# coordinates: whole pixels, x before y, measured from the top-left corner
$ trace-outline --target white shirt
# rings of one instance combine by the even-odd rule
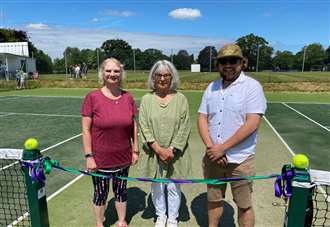
[[[198,111],[200,113],[206,114],[208,119],[208,124],[209,134],[214,144],[218,144],[223,143],[233,136],[238,129],[246,122],[246,114],[250,113],[265,114],[266,108],[266,101],[262,87],[259,82],[241,72],[240,76],[232,83],[227,88],[223,89],[222,79],[214,81],[208,86],[203,95],[201,104]],[[257,139],[257,129],[243,141],[225,152],[229,163],[240,163],[247,159],[251,155],[255,154],[255,150]]]

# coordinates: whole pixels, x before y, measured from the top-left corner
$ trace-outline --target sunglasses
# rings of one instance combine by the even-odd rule
[[[230,64],[231,65],[237,64],[241,59],[239,58],[220,58],[222,59],[218,59],[218,63],[222,65]]]

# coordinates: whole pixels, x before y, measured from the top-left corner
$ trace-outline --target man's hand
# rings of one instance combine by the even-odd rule
[[[206,152],[210,160],[214,162],[215,161],[224,156],[225,154],[225,149],[223,144],[216,144],[208,148]]]
[[[228,161],[226,155],[225,155],[221,157],[216,161],[217,163],[218,164],[223,167],[226,167],[228,163]]]

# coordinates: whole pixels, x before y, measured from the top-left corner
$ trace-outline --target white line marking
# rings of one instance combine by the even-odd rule
[[[12,100],[13,99],[18,99],[20,97],[13,97],[11,98],[0,98],[0,101]]]
[[[295,154],[288,144],[285,141],[273,126],[266,117],[267,116],[263,116],[264,119],[271,128],[273,131],[284,145],[291,154],[293,157]]]
[[[314,123],[320,127],[326,130],[326,131],[330,132],[330,130],[324,126],[314,120],[307,116],[297,110],[290,106],[285,103],[282,103],[283,105],[299,114],[304,117],[310,121]]]
[[[26,113],[10,112],[0,112],[0,114],[17,115],[23,115],[38,116],[56,117],[81,117],[81,115],[73,115],[57,114],[46,114],[30,113]],[[1,118],[1,115],[0,116]]]
[[[13,115],[13,113],[9,113],[5,114],[3,112],[1,113],[0,114],[4,114],[2,115],[0,115],[0,117],[4,117],[8,116]]]
[[[78,176],[69,182],[64,186],[52,194],[47,198],[47,202],[48,201],[52,199],[62,192],[73,184],[85,175],[82,174]]]
[[[318,105],[330,105],[330,103],[314,102],[286,102],[284,103],[295,104],[303,104]],[[269,101],[271,102],[267,102],[267,103],[274,104],[280,104],[284,102]]]
[[[40,98],[38,97],[43,98],[77,98],[81,99],[85,97],[83,96],[40,96],[36,95],[38,96],[30,95],[16,95],[15,94],[16,98],[23,97],[27,97]],[[1,101],[1,97],[0,99]]]
[[[56,144],[40,151],[42,153],[46,151],[51,149],[60,145],[76,138],[82,135],[82,133],[76,135],[72,137],[70,137],[70,138]],[[20,162],[18,161],[16,161],[0,169],[0,171],[4,170]]]
[[[277,135],[280,140],[284,145],[293,157],[295,154],[288,144],[285,141],[280,135],[277,131],[272,125],[269,121],[264,115],[263,117],[264,119],[271,128],[276,135]],[[323,186],[318,186],[318,187],[322,193],[325,198],[327,198],[327,194],[323,188],[321,187]]]

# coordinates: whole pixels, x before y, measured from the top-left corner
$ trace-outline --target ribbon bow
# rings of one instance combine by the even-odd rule
[[[294,174],[292,166],[288,164],[283,166],[281,175],[277,176],[276,180],[274,184],[275,194],[276,197],[281,197],[282,195],[287,198],[291,197],[292,193],[292,181]]]

